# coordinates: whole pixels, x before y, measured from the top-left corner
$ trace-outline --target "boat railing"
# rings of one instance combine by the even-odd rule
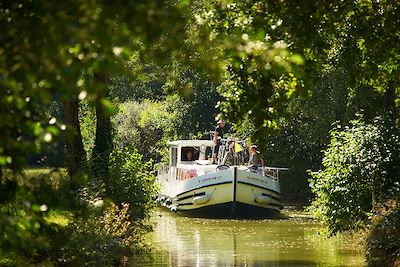
[[[192,170],[181,168],[177,168],[176,179],[179,180],[185,180],[193,178],[197,176],[197,172],[196,170]]]
[[[168,180],[168,176],[170,168],[170,166],[168,165],[162,164],[158,166],[158,170],[157,171],[158,177],[160,177],[164,180]]]
[[[165,165],[160,165],[157,171],[158,177],[165,181],[171,182],[176,181],[180,181],[190,179],[195,177],[198,175],[196,170],[187,169],[183,168],[179,168],[171,166]]]
[[[272,177],[272,179],[278,182],[279,182],[279,175],[280,171],[286,171],[290,170],[287,168],[269,167],[265,166],[263,169],[264,176],[268,176]]]

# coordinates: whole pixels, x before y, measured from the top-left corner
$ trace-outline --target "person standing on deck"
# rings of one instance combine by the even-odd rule
[[[249,159],[248,166],[253,168],[258,169],[258,167],[264,167],[264,162],[262,158],[260,156],[258,150],[257,152],[257,147],[256,145],[252,145],[250,149],[250,155]]]
[[[216,123],[218,124],[215,129],[213,138],[214,144],[214,149],[212,157],[212,162],[213,164],[216,163],[217,155],[218,154],[221,143],[221,141],[223,138],[224,133],[223,129],[225,125],[224,121],[222,120],[220,120]]]

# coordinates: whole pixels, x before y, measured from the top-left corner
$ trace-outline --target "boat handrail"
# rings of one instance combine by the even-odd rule
[[[233,137],[229,136],[228,138],[224,138],[220,139],[222,144],[223,143],[234,141],[237,143],[241,143],[245,144],[246,143],[245,139],[241,139],[237,137]],[[210,139],[213,140],[215,131],[211,130],[209,131],[210,137]]]
[[[177,168],[176,180],[184,180],[191,179],[197,176],[197,171],[192,169],[189,169]]]
[[[273,167],[265,166],[265,168],[277,170],[282,171],[288,171],[289,169],[289,168],[275,167]]]
[[[282,171],[287,171],[290,169],[288,168],[274,167],[264,166],[263,168],[263,172],[265,176],[271,176],[273,180],[279,182],[279,172]]]
[[[170,167],[169,165],[163,164],[159,164],[157,170],[158,177],[162,177],[164,180],[168,180],[168,175]]]

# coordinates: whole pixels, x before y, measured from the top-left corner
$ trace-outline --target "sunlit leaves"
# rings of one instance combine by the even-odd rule
[[[311,173],[310,185],[316,196],[311,209],[318,218],[326,222],[331,234],[342,231],[362,227],[370,218],[370,214],[389,199],[397,197],[391,193],[397,186],[396,181],[400,172],[398,165],[400,158],[399,134],[397,130],[390,127],[391,123],[384,123],[380,120],[376,120],[375,125],[366,124],[361,121],[352,121],[351,126],[343,129],[339,128],[333,129],[331,133],[331,143],[325,151],[322,170]]]
[[[133,219],[137,219],[144,218],[149,215],[149,211],[153,204],[151,198],[157,189],[154,184],[155,176],[150,172],[153,161],[143,162],[142,157],[132,145],[128,145],[125,147],[115,149],[110,156],[110,197],[119,204],[124,203],[130,203],[130,209],[129,211]]]
[[[0,21],[3,26],[0,38],[0,71],[1,81],[0,104],[2,117],[0,121],[2,155],[11,157],[15,163],[19,162],[21,155],[25,155],[26,146],[30,146],[29,153],[37,151],[41,141],[48,142],[54,139],[54,128],[47,132],[36,128],[37,122],[44,128],[43,118],[46,114],[44,107],[56,96],[64,100],[78,97],[83,100],[84,92],[95,95],[103,91],[105,87],[93,82],[93,74],[98,73],[110,76],[116,73],[123,73],[133,50],[142,47],[150,56],[156,49],[161,56],[161,50],[166,58],[169,51],[181,45],[172,36],[184,34],[185,19],[181,17],[181,10],[186,8],[187,4],[175,5],[161,1],[146,1],[131,3],[116,2],[111,6],[107,3],[95,1],[81,1],[72,0],[59,3],[48,2],[38,5],[32,2],[0,2]],[[107,110],[113,113],[108,104],[104,103]],[[26,141],[26,137],[33,135],[33,140]],[[16,169],[18,164],[6,166]],[[170,37],[165,38],[169,32]],[[18,138],[23,140],[15,142]]]
[[[221,112],[220,117],[225,117],[238,128],[243,120],[246,117],[258,127],[256,140],[265,135],[266,131],[277,128],[277,121],[282,114],[283,103],[302,85],[298,81],[298,66],[304,63],[303,57],[298,53],[290,52],[287,35],[282,34],[285,30],[283,26],[285,22],[269,9],[268,4],[262,2],[224,1],[210,1],[194,12],[195,21],[199,28],[209,29],[209,39],[219,44],[220,54],[218,59],[224,62],[222,72],[223,76],[219,91],[225,99],[217,104]]]

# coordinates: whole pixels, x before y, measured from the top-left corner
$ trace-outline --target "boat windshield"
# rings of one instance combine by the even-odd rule
[[[184,162],[191,162],[197,160],[207,160],[211,158],[212,151],[211,147],[206,146],[202,145],[204,146],[185,146],[181,148],[181,161]]]

